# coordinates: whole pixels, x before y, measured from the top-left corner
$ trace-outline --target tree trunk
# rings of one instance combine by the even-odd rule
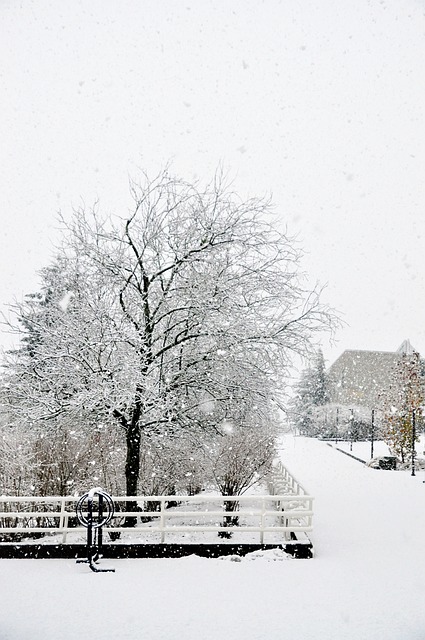
[[[239,522],[239,515],[227,515],[223,517],[222,527],[229,527],[238,526]],[[225,501],[224,506],[225,512],[229,512],[233,513],[239,510],[239,502],[235,501]],[[232,534],[232,531],[219,531],[217,536],[224,538],[231,538]]]
[[[125,470],[126,480],[126,496],[136,496],[138,491],[138,479],[140,467],[141,430],[139,424],[138,413],[136,410],[131,423],[128,427],[126,433],[126,446],[127,450]],[[126,516],[125,523],[125,527],[134,527],[137,523],[137,517]],[[136,512],[138,508],[136,501],[128,501],[126,504],[127,511]]]

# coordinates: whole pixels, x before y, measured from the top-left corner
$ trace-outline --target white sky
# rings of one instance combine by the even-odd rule
[[[348,326],[339,332],[335,348],[324,342],[325,357],[332,362],[345,348],[395,350],[406,337],[425,355],[424,291],[425,279],[425,121],[425,0],[197,0],[33,0],[0,0],[0,216],[0,303],[4,305],[38,288],[36,271],[48,262],[57,236],[57,211],[69,216],[72,205],[91,204],[98,198],[103,211],[124,212],[129,208],[128,175],[136,177],[138,166],[153,174],[171,159],[174,172],[185,178],[210,178],[221,161],[234,181],[234,188],[244,196],[272,193],[276,209],[291,234],[297,234],[307,254],[303,264],[313,280],[328,284],[324,299],[342,311]],[[7,347],[11,340],[3,333],[0,342]]]

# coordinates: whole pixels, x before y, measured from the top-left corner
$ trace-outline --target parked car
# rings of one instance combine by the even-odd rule
[[[399,462],[395,456],[379,456],[374,458],[367,463],[367,466],[375,469],[388,470],[396,470]]]

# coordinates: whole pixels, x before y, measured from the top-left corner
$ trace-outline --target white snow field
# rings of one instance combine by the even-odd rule
[[[0,640],[74,640],[78,638],[105,640],[204,640],[228,638],[244,640],[364,640],[423,640],[425,636],[425,479],[423,471],[413,478],[408,472],[372,470],[321,442],[312,439],[287,437],[282,442],[281,456],[287,466],[315,498],[312,540],[315,546],[315,558],[307,560],[291,559],[279,550],[253,554],[244,558],[208,559],[193,556],[177,559],[103,560],[103,565],[115,567],[116,573],[93,574],[87,566],[68,560],[0,560]]]

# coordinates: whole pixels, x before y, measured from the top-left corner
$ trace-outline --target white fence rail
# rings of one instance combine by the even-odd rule
[[[287,471],[283,465],[279,464],[274,469],[269,484],[270,495],[227,496],[204,494],[189,496],[113,496],[116,512],[111,524],[106,529],[110,536],[123,534],[122,543],[127,544],[131,535],[131,542],[217,542],[217,533],[226,536],[232,533],[232,542],[269,543],[277,544],[297,538],[300,543],[309,542],[307,535],[312,529],[313,499]],[[17,534],[23,538],[38,534],[59,535],[61,544],[75,542],[75,534],[85,535],[86,529],[78,524],[75,512],[77,498],[73,496],[49,496],[45,497],[25,496],[0,496],[0,544],[13,542]],[[126,517],[135,518],[135,526],[130,528],[124,526]],[[129,503],[137,503],[137,511],[131,510]],[[233,503],[238,503],[232,511]]]
[[[307,496],[307,492],[301,484],[300,484],[283,464],[279,459],[273,465],[272,471],[269,477],[268,488],[272,495],[277,493],[303,495]]]

